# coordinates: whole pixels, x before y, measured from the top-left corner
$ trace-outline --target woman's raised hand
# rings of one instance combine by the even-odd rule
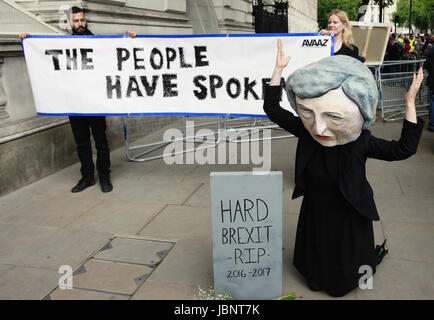
[[[288,64],[291,58],[290,56],[285,56],[281,40],[279,38],[277,41],[277,53],[275,69],[274,68],[273,74],[271,78],[270,83],[271,86],[280,85],[280,82],[282,71]]]
[[[421,66],[416,74],[413,75],[413,80],[411,85],[408,91],[405,96],[406,100],[406,111],[405,116],[406,120],[411,121],[409,122],[417,123],[417,119],[415,102],[417,94],[421,85],[423,81],[424,76],[423,75],[423,70]]]
[[[415,100],[420,87],[423,81],[423,71],[422,67],[418,70],[417,74],[413,74],[413,80],[411,85],[405,97],[406,97],[406,101],[409,103],[415,103]]]
[[[332,35],[333,33],[333,31],[324,29],[322,29],[319,31],[320,35],[324,36],[328,35]]]

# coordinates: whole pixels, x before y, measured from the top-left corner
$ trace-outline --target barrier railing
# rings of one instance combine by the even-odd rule
[[[405,96],[412,82],[413,75],[423,64],[424,60],[400,60],[398,61],[386,61],[378,67],[378,75],[376,75],[379,88],[379,92],[380,96],[379,101],[379,107],[381,111],[381,116],[384,121],[393,121],[403,119],[405,114]],[[425,70],[424,75],[424,80],[421,86],[416,99],[416,107],[417,115],[424,115],[428,113],[427,107],[429,104],[429,91],[426,85],[427,74]]]
[[[215,147],[222,143],[236,143],[251,142],[259,140],[270,140],[294,137],[266,118],[254,118],[217,116],[215,121],[191,125],[188,124],[188,120],[195,117],[189,116],[183,116],[182,121],[182,137],[166,141],[162,140],[146,144],[141,144],[131,145],[128,129],[128,116],[123,117],[124,128],[125,150],[125,156],[129,161],[142,162],[163,158],[166,156],[174,156],[178,154],[182,154]],[[165,155],[164,152],[157,155],[147,156],[154,152],[174,142],[179,142],[182,141],[188,147],[182,148],[182,151]],[[248,132],[253,129],[257,130],[272,129],[287,133],[283,135],[277,135],[266,138],[262,137],[257,139],[251,139]],[[202,134],[196,133],[196,129],[202,127],[215,129],[209,130]],[[211,136],[215,137],[216,134],[218,139],[207,139],[204,144],[203,137]],[[196,147],[197,142],[201,145]]]

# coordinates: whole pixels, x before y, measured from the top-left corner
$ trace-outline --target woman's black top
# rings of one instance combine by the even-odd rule
[[[357,59],[359,59],[359,50],[357,46],[353,45],[351,45],[352,48],[349,47],[344,44],[343,43],[341,47],[336,53],[335,51],[334,55],[345,55],[353,57]]]

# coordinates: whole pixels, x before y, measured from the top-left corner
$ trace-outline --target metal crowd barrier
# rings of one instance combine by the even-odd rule
[[[386,61],[378,67],[378,75],[376,75],[380,95],[379,100],[379,108],[381,111],[381,116],[384,121],[393,121],[403,119],[405,115],[405,96],[413,80],[413,74],[417,72],[420,66],[421,68],[425,60],[400,60],[398,61]],[[416,110],[418,116],[428,114],[427,106],[429,106],[429,91],[426,84],[427,72],[424,70],[424,80],[421,86],[416,99]]]
[[[163,153],[157,155],[145,157],[153,152],[162,148],[174,142],[182,141],[184,143],[190,142],[189,147],[182,148],[181,152],[170,153],[171,157],[176,155],[204,149],[213,148],[224,142],[234,143],[249,142],[261,140],[270,140],[288,138],[294,136],[289,134],[265,138],[252,139],[249,137],[245,139],[251,130],[257,130],[272,129],[285,131],[266,118],[257,118],[218,116],[215,122],[200,123],[190,127],[187,122],[193,116],[183,116],[182,123],[182,137],[168,141],[158,141],[146,144],[131,145],[128,130],[128,116],[123,116],[125,147],[125,156],[129,161],[142,162],[158,159],[167,156]],[[201,127],[214,127],[217,129],[211,130],[203,134],[196,134],[195,129]],[[204,142],[202,138],[210,135],[217,136],[217,140],[208,139]],[[190,147],[198,142],[202,144],[198,147]],[[192,131],[194,135],[189,135]]]

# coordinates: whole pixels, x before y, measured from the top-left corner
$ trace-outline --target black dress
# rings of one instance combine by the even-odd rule
[[[375,274],[376,258],[374,252],[375,247],[372,221],[361,215],[346,201],[339,189],[338,182],[338,161],[342,146],[326,147],[320,147],[315,151],[304,172],[306,184],[306,189],[301,208],[297,229],[293,264],[306,279],[311,289],[327,291],[331,296],[343,296],[358,286],[359,280],[365,273],[365,269],[359,275],[359,268],[365,265],[370,266]]]

